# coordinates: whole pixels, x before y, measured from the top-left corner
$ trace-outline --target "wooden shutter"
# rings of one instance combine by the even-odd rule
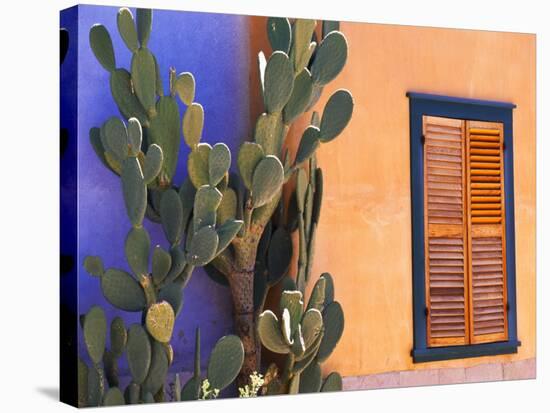
[[[468,305],[466,265],[467,239],[465,227],[467,223],[465,191],[466,180],[464,132],[465,122],[461,120],[424,116],[423,121],[424,149],[424,198],[425,222],[426,289],[427,325],[427,341],[429,347],[467,344],[469,339]]]
[[[499,341],[507,340],[507,316],[505,226],[504,182],[503,155],[503,124],[472,121],[466,121],[467,151],[469,155],[467,173],[468,189],[468,217],[469,227],[468,236],[469,254],[470,258],[469,262],[470,316],[471,344]]]

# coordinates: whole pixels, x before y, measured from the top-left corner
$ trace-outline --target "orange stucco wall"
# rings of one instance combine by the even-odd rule
[[[338,369],[344,376],[436,367],[469,366],[494,360],[503,361],[533,358],[535,353],[535,35],[354,23],[342,23],[341,28],[349,42],[349,60],[343,72],[327,87],[316,109],[321,110],[329,95],[338,88],[347,88],[354,94],[355,108],[351,123],[338,139],[321,147],[317,156],[325,178],[323,209],[317,237],[314,277],[327,270],[333,274],[336,285],[336,298],[343,304],[347,324],[342,340],[323,368],[327,371]],[[409,131],[408,100],[404,94],[410,90],[461,97],[507,101],[517,105],[514,115],[514,158],[515,182],[518,336],[522,343],[518,354],[418,364],[414,364],[410,356],[413,336]],[[308,120],[304,119],[291,130],[290,140],[297,142]]]

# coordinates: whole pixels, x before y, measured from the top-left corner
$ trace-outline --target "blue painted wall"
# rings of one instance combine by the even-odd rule
[[[116,310],[103,299],[97,279],[88,275],[81,266],[86,255],[100,255],[106,267],[116,267],[129,270],[124,257],[124,241],[130,226],[124,207],[119,179],[102,165],[93,151],[88,138],[90,128],[101,125],[109,116],[118,115],[118,111],[109,91],[109,75],[96,60],[89,46],[88,36],[89,28],[95,23],[101,23],[109,30],[114,44],[117,67],[129,68],[131,55],[121,40],[116,27],[117,7],[79,6],[78,23],[78,255],[78,310],[84,314],[94,303],[106,308],[109,320],[118,315],[123,315],[127,323],[139,322],[140,314],[131,314]],[[166,91],[168,90],[168,68],[174,66],[177,72],[191,71],[196,79],[196,101],[202,104],[205,110],[205,125],[202,140],[211,143],[222,141],[229,145],[234,154],[240,143],[249,133],[249,58],[248,17],[242,16],[155,10],[153,17],[153,29],[149,46],[158,59]],[[175,354],[174,371],[191,370],[195,327],[201,326],[203,366],[212,347],[219,338],[232,331],[232,307],[228,289],[211,281],[201,269],[195,271],[191,280],[184,292],[184,305],[175,328],[172,343]],[[175,182],[178,186],[186,176],[186,161],[189,150],[182,142]],[[145,222],[153,243],[168,247],[159,225]],[[84,344],[80,333],[79,350],[81,355],[85,354]],[[124,359],[121,374],[127,369]],[[184,105],[179,108],[183,115]]]

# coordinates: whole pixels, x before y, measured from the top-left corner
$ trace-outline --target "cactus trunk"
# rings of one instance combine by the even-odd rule
[[[258,371],[259,367],[258,363],[259,357],[255,327],[255,319],[253,297],[253,292],[254,272],[250,270],[236,271],[229,276],[231,290],[233,299],[235,323],[235,329],[243,344],[245,353],[243,366],[237,380],[237,385],[242,388],[248,383],[249,377],[254,371]]]

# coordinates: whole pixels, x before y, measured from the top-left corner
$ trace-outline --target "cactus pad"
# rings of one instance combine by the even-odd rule
[[[116,357],[118,357],[122,354],[125,349],[127,341],[127,331],[125,327],[123,319],[120,317],[116,317],[111,321],[110,332],[110,336],[111,350]]]
[[[342,335],[344,328],[344,316],[341,305],[338,302],[334,301],[325,308],[323,312],[323,323],[325,330],[325,332],[319,348],[318,359],[321,362],[325,361],[332,353],[335,347]]]
[[[152,345],[152,355],[150,368],[146,378],[142,385],[142,391],[148,392],[155,395],[163,385],[169,366],[167,354],[163,345],[159,342],[154,341]]]
[[[175,89],[178,95],[182,102],[188,106],[192,104],[194,100],[195,94],[195,80],[192,74],[188,72],[185,72],[178,75],[175,84]]]
[[[237,376],[242,366],[244,359],[244,348],[240,338],[232,334],[221,338],[216,344],[210,356],[208,364],[207,376],[211,386],[214,388],[221,390],[228,386]]]
[[[216,186],[221,181],[224,176],[228,171],[231,164],[231,153],[229,149],[226,144],[222,143],[216,143],[213,147],[209,154],[209,182],[211,186]]]
[[[308,367],[301,372],[300,377],[300,382],[299,393],[316,393],[320,391],[322,383],[322,376],[321,367],[318,362],[311,362]]]
[[[171,244],[177,244],[180,240],[183,230],[183,207],[181,203],[181,200],[177,192],[173,189],[169,189],[163,193],[160,205],[160,213],[162,226],[165,233],[166,237]]]
[[[257,327],[259,336],[263,345],[269,350],[276,353],[283,354],[289,353],[290,350],[288,345],[283,338],[279,324],[279,321],[274,313],[269,310],[265,310],[258,318]]]
[[[300,115],[305,111],[310,101],[313,90],[313,80],[308,69],[304,68],[295,79],[292,93],[290,98],[284,108],[283,115],[284,124],[290,124]]]
[[[114,52],[111,38],[106,28],[103,25],[97,24],[92,26],[89,35],[90,44],[93,52],[99,62],[106,70],[110,72],[114,71],[116,66]]]
[[[267,63],[264,76],[264,104],[268,113],[280,112],[290,99],[292,92],[294,81],[294,71],[291,63],[285,52],[277,51],[272,54]]]
[[[103,401],[103,406],[111,406],[124,405],[125,403],[125,399],[123,394],[119,388],[117,387],[110,387],[105,394]]]
[[[138,228],[132,228],[127,235],[125,243],[125,252],[128,263],[135,274],[139,276],[143,276],[148,274],[150,246],[150,239],[147,231],[143,226]]]
[[[237,160],[238,167],[240,175],[246,188],[250,190],[252,187],[252,181],[254,170],[258,164],[264,157],[264,150],[260,144],[252,142],[244,142],[240,148]]]
[[[128,330],[127,355],[129,368],[133,378],[133,382],[137,384],[142,384],[148,373],[151,361],[151,347],[150,340],[145,330],[138,324],[133,324]]]
[[[318,84],[325,85],[334,79],[342,70],[347,60],[347,42],[345,37],[341,32],[333,31],[324,38],[317,49],[313,63],[311,67],[311,73],[314,81]]]
[[[320,129],[320,138],[321,142],[328,142],[332,140],[342,132],[349,122],[351,118],[354,104],[353,99],[348,90],[340,89],[335,92],[329,99],[325,106],[321,120]]]
[[[321,392],[330,392],[341,391],[343,387],[342,378],[340,374],[336,372],[332,372],[327,377],[324,382],[321,388]]]
[[[131,77],[135,92],[139,100],[145,109],[148,110],[154,108],[156,101],[156,67],[154,57],[148,49],[142,48],[133,54],[131,65]]]
[[[131,75],[126,69],[117,69],[111,72],[110,81],[110,86],[111,92],[116,103],[122,114],[127,118],[136,117],[140,122],[143,125],[147,124],[147,115],[143,107],[134,93],[131,81]]]
[[[281,226],[275,230],[271,239],[269,246],[267,259],[269,272],[268,279],[271,286],[279,282],[282,277],[287,274],[291,262],[293,251],[292,240],[290,234],[285,228]]]
[[[219,241],[218,235],[215,229],[211,226],[207,226],[202,228],[193,235],[190,245],[188,249],[187,260],[192,266],[201,266],[206,264],[212,260],[216,254]]]
[[[118,10],[117,19],[117,24],[120,35],[124,42],[131,52],[135,52],[139,48],[137,34],[135,24],[133,16],[131,12],[128,8],[122,8]]]
[[[171,305],[165,301],[151,305],[147,311],[145,322],[148,331],[154,339],[162,343],[168,343],[172,335],[175,319],[174,311]]]
[[[316,25],[316,21],[309,19],[297,19],[294,24],[293,31],[293,49],[291,54],[293,57],[294,69],[296,73],[301,72],[303,68],[307,66],[311,55],[310,49],[312,36]]]
[[[185,141],[189,147],[194,148],[200,141],[202,134],[203,127],[204,123],[204,111],[202,106],[198,103],[192,103],[187,109],[184,116],[183,121],[183,133]]]
[[[217,230],[219,240],[218,245],[217,254],[221,253],[231,242],[238,233],[243,225],[243,221],[239,220],[227,219]]]
[[[267,21],[267,31],[268,37],[271,47],[273,51],[281,51],[287,54],[289,53],[291,42],[291,28],[289,20],[286,18],[269,17]]]
[[[284,180],[284,170],[282,164],[276,156],[268,155],[258,163],[254,171],[251,189],[254,209],[267,204],[280,190]]]
[[[189,178],[195,187],[195,188],[199,188],[204,185],[208,185],[209,181],[209,168],[208,166],[209,154],[212,149],[210,145],[206,143],[202,143],[193,148],[189,156],[187,165]]]
[[[101,277],[102,276],[104,272],[104,268],[103,263],[100,257],[96,256],[89,256],[85,258],[84,263],[84,267],[87,272],[92,275],[97,277]]]
[[[83,330],[84,339],[88,353],[91,359],[95,364],[99,364],[102,360],[105,347],[107,328],[107,323],[104,311],[100,306],[93,306],[84,317]]]
[[[142,311],[146,304],[145,295],[141,287],[134,278],[124,271],[113,269],[108,269],[101,279],[101,286],[104,296],[111,304],[120,309],[132,312]]]
[[[155,179],[162,169],[164,156],[162,149],[156,144],[151,144],[148,149],[145,158],[143,174],[144,174],[144,180],[146,184],[150,183]]]
[[[301,322],[303,336],[305,345],[308,349],[314,344],[322,330],[323,326],[323,321],[322,316],[319,310],[315,309],[308,309],[304,315]]]
[[[141,168],[136,157],[130,157],[125,159],[123,164],[121,177],[122,181],[123,193],[128,216],[133,226],[137,227],[141,226],[147,205],[147,199],[146,188]]]
[[[204,185],[198,189],[195,196],[193,214],[193,220],[194,230],[197,231],[206,226],[214,226],[216,223],[216,211],[222,200],[222,195],[219,190],[212,186]]]
[[[306,129],[303,134],[297,151],[295,163],[298,165],[307,160],[315,153],[320,144],[319,135],[320,137],[320,131],[317,127],[309,125]]]
[[[172,264],[172,260],[171,255],[159,246],[157,245],[153,251],[152,262],[152,274],[154,282],[158,285],[164,280],[168,273],[170,269]]]

